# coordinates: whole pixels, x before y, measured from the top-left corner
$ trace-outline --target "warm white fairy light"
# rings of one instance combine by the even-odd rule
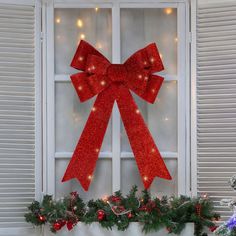
[[[144,181],[147,181],[149,179],[147,178],[149,177],[145,176],[143,177]]]
[[[167,117],[165,117],[164,120],[167,121],[170,119]]]
[[[95,11],[98,12],[99,8],[97,7],[96,6]]]
[[[96,48],[98,49],[102,49],[102,44],[98,42],[97,44],[96,42]]]
[[[160,58],[163,59],[163,56],[160,52]]]
[[[100,82],[103,87],[106,83],[105,81],[104,81],[102,81]]]
[[[177,37],[174,39],[176,43],[177,41],[178,43],[178,38]]]
[[[152,147],[151,152],[154,153],[155,151],[154,147],[153,149]]]
[[[155,93],[156,90],[154,89],[152,89],[152,93]]]
[[[109,196],[105,195],[102,197],[102,201],[106,203],[108,203],[108,197]]]
[[[154,62],[154,58],[152,56],[150,59],[151,64],[152,63]]]
[[[95,150],[98,154],[99,150],[97,147]]]
[[[166,8],[165,7],[164,12],[168,15],[172,14],[173,10],[172,8]]]
[[[92,175],[88,175],[88,179],[91,180],[92,180],[93,176]]]
[[[140,75],[139,73],[138,78],[141,79],[142,77],[141,73]]]
[[[136,109],[136,113],[139,114],[140,112],[140,110],[138,109]]]
[[[56,22],[57,24],[61,23],[61,19],[58,17],[57,19],[56,17]]]
[[[83,57],[81,55],[79,58],[79,61],[83,61]]]
[[[80,91],[84,88],[82,86],[78,86],[78,90]]]
[[[82,33],[80,36],[80,39],[85,39],[86,35],[85,37],[85,34]]]
[[[84,27],[83,26],[83,21],[80,19],[78,19],[77,22],[77,26],[80,28]]]
[[[148,80],[148,76],[145,76],[144,79],[146,82]]]
[[[96,107],[92,107],[92,111],[95,112],[96,111]]]

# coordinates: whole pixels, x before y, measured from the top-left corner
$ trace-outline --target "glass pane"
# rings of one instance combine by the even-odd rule
[[[68,83],[58,82],[56,85],[56,121],[55,119],[56,127],[56,152],[72,152],[76,145],[82,132],[90,112],[92,105],[94,102],[95,98],[83,103],[80,102],[72,84]],[[110,121],[104,138],[103,145],[101,151],[111,151],[111,121]]]
[[[122,62],[126,59],[133,53],[139,49],[144,47],[148,44],[152,42],[156,42],[159,50],[163,58],[163,62],[165,67],[165,72],[169,74],[176,74],[177,70],[177,10],[173,8],[161,9],[121,9],[121,48]]]
[[[84,39],[96,47],[100,51],[109,59],[111,59],[111,26],[112,28],[111,19],[111,9],[100,9],[100,7],[97,11],[94,9],[73,9],[55,9],[55,70],[56,74],[68,74],[73,73],[77,70],[70,68],[70,64],[80,39]]]
[[[157,98],[155,104],[149,104],[137,96],[133,94],[133,95],[138,106],[145,121],[148,126],[151,133],[160,151],[168,151],[177,152],[177,110],[178,112],[177,105],[177,85],[176,81],[170,81],[168,82],[164,82],[160,90]],[[124,127],[122,123],[121,141],[122,151],[131,151],[131,149]]]
[[[168,169],[169,170],[172,177],[172,181],[158,178],[155,178],[151,186],[151,190],[152,194],[158,195],[160,196],[167,195],[171,196],[172,195],[176,195],[178,191],[177,188],[177,178],[178,180],[177,171],[177,160],[166,159],[164,160]],[[127,160],[122,160],[121,165],[121,189],[124,194],[127,194],[133,185],[137,185],[139,189],[144,189],[143,185],[137,166],[136,161],[133,159],[125,159]],[[128,179],[129,181],[126,180]]]
[[[85,192],[78,181],[75,179],[65,182],[62,183],[61,180],[64,174],[64,172],[69,162],[69,160],[57,160],[56,163],[56,197],[58,198],[63,197],[68,194],[72,191],[78,191],[79,195],[85,200],[87,200],[99,198],[104,196],[105,195],[110,195],[112,192],[112,175],[111,171],[112,169],[112,164],[111,159],[103,160],[105,159],[99,159],[96,164],[96,168],[93,180],[90,186],[89,191]]]

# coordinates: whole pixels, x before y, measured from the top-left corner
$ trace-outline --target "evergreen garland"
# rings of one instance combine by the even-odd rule
[[[70,230],[79,222],[84,222],[85,224],[89,224],[93,222],[98,222],[103,227],[111,230],[115,225],[119,231],[120,230],[125,231],[128,227],[130,222],[140,222],[143,227],[143,231],[146,233],[153,231],[157,231],[163,227],[167,229],[169,233],[180,234],[184,228],[186,223],[192,222],[195,223],[195,235],[199,236],[203,235],[203,227],[215,228],[214,221],[220,217],[214,212],[212,204],[208,198],[192,198],[183,196],[167,198],[168,197],[156,198],[152,198],[147,190],[142,191],[141,197],[137,197],[137,187],[134,186],[128,195],[124,197],[120,191],[116,192],[111,196],[96,200],[90,200],[86,205],[76,192],[72,192],[69,196],[57,201],[53,200],[52,196],[46,195],[41,203],[35,201],[28,207],[29,213],[25,214],[26,221],[38,226],[46,224],[50,225],[51,231],[55,233],[65,226]]]

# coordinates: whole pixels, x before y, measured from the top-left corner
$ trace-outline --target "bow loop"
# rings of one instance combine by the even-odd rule
[[[131,56],[125,63],[126,67],[129,72],[128,79],[128,84],[129,88],[139,96],[148,102],[153,103],[155,100],[163,81],[162,77],[153,75],[153,73],[158,72],[164,69],[156,44],[153,43],[138,51]]]
[[[71,67],[72,67],[79,70],[85,71],[87,62],[89,56],[94,55],[99,57],[105,60],[109,63],[109,61],[98,51],[92,46],[90,44],[83,40],[81,40],[79,45],[73,58],[71,63]]]

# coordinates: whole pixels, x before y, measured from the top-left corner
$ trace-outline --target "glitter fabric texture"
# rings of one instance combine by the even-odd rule
[[[62,182],[75,178],[80,182],[85,191],[87,191],[92,180],[95,167],[103,140],[113,108],[114,102],[116,101],[134,154],[143,183],[145,188],[149,188],[155,176],[166,179],[171,179],[170,175],[155,143],[130,92],[130,89],[147,102],[154,103],[156,97],[164,79],[157,75],[152,74],[158,72],[164,69],[158,50],[155,43],[153,43],[135,53],[123,64],[111,64],[104,56],[88,43],[82,40],[79,45],[71,64],[72,67],[82,71],[76,74],[70,76],[81,102],[85,101],[96,95],[97,97],[75,150],[62,180]]]

